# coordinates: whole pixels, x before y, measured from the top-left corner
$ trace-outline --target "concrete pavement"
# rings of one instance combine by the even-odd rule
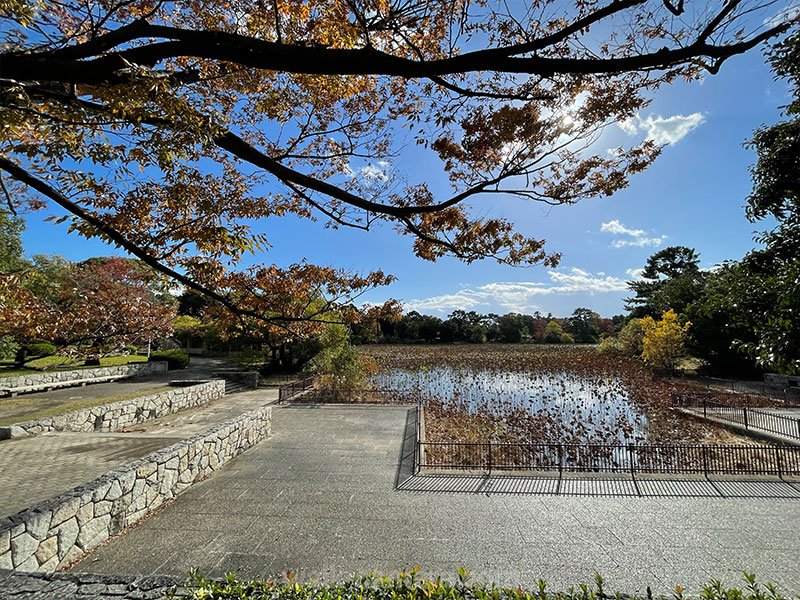
[[[231,366],[231,362],[223,359],[192,357],[190,366],[183,370],[152,374],[140,377],[118,380],[113,382],[63,388],[31,394],[25,394],[16,398],[0,398],[0,418],[9,423],[26,421],[38,411],[64,403],[97,399],[98,404],[102,403],[103,399],[116,396],[144,393],[167,385],[170,381],[180,379],[210,379],[214,371],[224,369]],[[11,406],[18,403],[24,399],[24,404],[20,406]]]
[[[56,432],[30,437],[0,441],[0,517],[7,516],[89,481],[119,466],[209,429],[216,425],[278,398],[278,389],[260,389],[226,396],[203,406],[182,411],[143,423],[121,433],[78,433]]]
[[[421,566],[424,574],[456,579],[458,566],[469,569],[474,578],[506,584],[534,585],[540,576],[557,589],[592,581],[594,571],[607,578],[607,590],[644,593],[646,586],[668,595],[676,583],[695,591],[713,576],[730,585],[743,583],[741,570],[751,571],[793,593],[800,591],[800,541],[795,530],[800,518],[800,484],[771,481],[656,479],[566,479],[463,476],[412,476],[414,412],[406,407],[342,406],[276,407],[273,411],[273,437],[240,456],[209,479],[192,487],[171,505],[96,551],[73,569],[80,572],[181,575],[195,566],[211,577],[233,572],[248,578],[295,571],[305,578],[337,578],[355,571],[391,574],[404,567]]]

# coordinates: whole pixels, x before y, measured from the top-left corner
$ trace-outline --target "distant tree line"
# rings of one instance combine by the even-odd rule
[[[462,343],[482,344],[488,342],[503,343],[551,343],[560,344],[583,343],[597,343],[601,337],[615,334],[624,321],[624,317],[604,318],[587,308],[578,308],[567,318],[555,318],[552,314],[542,315],[538,310],[532,314],[510,313],[502,315],[492,314],[483,314],[473,311],[455,310],[445,319],[412,311],[403,315],[398,321],[380,320],[374,325],[369,324],[353,328],[352,338],[355,343]]]

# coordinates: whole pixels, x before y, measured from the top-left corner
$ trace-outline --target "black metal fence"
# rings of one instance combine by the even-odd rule
[[[488,471],[521,470],[554,472],[653,473],[657,474],[758,475],[800,476],[800,446],[750,446],[685,444],[584,444],[480,442],[429,442],[425,440],[421,426],[424,416],[422,407],[418,405],[416,423],[415,472],[425,469],[477,470]]]
[[[300,380],[291,382],[279,387],[279,402],[284,402],[310,389],[313,389],[316,377],[314,375]]]
[[[691,396],[683,396],[677,404],[682,407],[688,408],[698,413],[702,412],[704,417],[712,417],[740,425],[749,430],[766,432],[780,435],[788,438],[800,440],[800,414],[795,416],[790,414],[784,415],[771,411],[757,408],[727,405],[705,397],[699,398]]]
[[[304,401],[319,403],[379,404],[416,403],[416,397],[409,393],[405,393],[401,391],[384,389],[325,388],[323,389],[315,389],[304,396]]]
[[[800,387],[792,386],[771,385],[764,382],[744,381],[703,376],[693,376],[684,374],[676,381],[689,380],[694,380],[699,388],[705,387],[705,392],[715,396],[744,397],[754,401],[761,399],[778,400],[789,406],[800,406]]]

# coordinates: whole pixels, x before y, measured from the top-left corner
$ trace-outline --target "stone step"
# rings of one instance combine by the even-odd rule
[[[227,380],[226,379],[225,392],[226,395],[247,391],[251,388],[241,383],[233,381]]]

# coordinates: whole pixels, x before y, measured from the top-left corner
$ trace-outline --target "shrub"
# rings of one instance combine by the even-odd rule
[[[641,354],[643,349],[643,345],[644,331],[642,325],[644,319],[632,319],[620,330],[619,338],[622,343],[623,351],[630,356],[637,356]]]
[[[185,351],[175,349],[152,352],[149,359],[151,361],[166,361],[168,364],[168,369],[171,370],[183,369],[187,367],[190,361],[189,356]]]
[[[125,352],[129,355],[133,355],[137,354],[138,350],[138,347],[134,345],[126,345],[125,348]]]
[[[491,583],[468,583],[467,570],[458,568],[458,582],[453,583],[440,579],[427,579],[418,575],[418,569],[414,568],[395,577],[379,577],[373,573],[360,577],[352,575],[350,579],[340,582],[317,582],[301,583],[289,572],[284,582],[265,580],[242,581],[230,574],[222,581],[208,580],[194,571],[190,573],[186,588],[194,599],[279,600],[380,600],[390,598],[401,598],[405,600],[604,600],[626,597],[630,600],[643,600],[645,596],[612,594],[605,590],[603,577],[595,574],[595,586],[582,583],[565,591],[551,591],[543,580],[539,580],[536,589],[526,589],[519,587],[501,587]],[[697,597],[707,600],[788,600],[774,585],[756,583],[754,575],[744,572],[746,584],[743,589],[727,588],[718,580],[712,580]],[[683,587],[675,586],[670,597],[675,600],[690,600]],[[653,596],[648,587],[646,598],[663,600],[665,596]]]
[[[625,347],[622,341],[619,338],[607,337],[600,340],[600,343],[597,352],[603,355],[621,355],[625,353]]]
[[[322,348],[313,358],[310,365],[310,371],[321,375],[320,380],[320,385],[325,388],[332,389],[361,388],[365,387],[370,376],[377,369],[374,365],[374,361],[362,356],[350,342],[348,329],[338,324],[329,324],[318,338]]]
[[[12,336],[6,335],[2,335],[0,338],[0,359],[11,359],[15,356],[20,347],[16,342]]]
[[[573,344],[575,340],[574,340],[573,336],[567,333],[562,333],[559,338],[559,343],[564,344]]]
[[[31,343],[26,346],[29,355],[34,356],[42,357],[51,356],[55,354],[57,350],[56,346],[50,343],[44,342],[38,343]]]
[[[685,342],[688,336],[688,330],[692,323],[687,321],[684,325],[680,324],[678,315],[671,309],[662,314],[662,320],[656,321],[649,316],[642,320],[642,327],[644,334],[642,346],[642,358],[648,364],[657,368],[673,371],[676,367],[680,358],[683,354]]]

